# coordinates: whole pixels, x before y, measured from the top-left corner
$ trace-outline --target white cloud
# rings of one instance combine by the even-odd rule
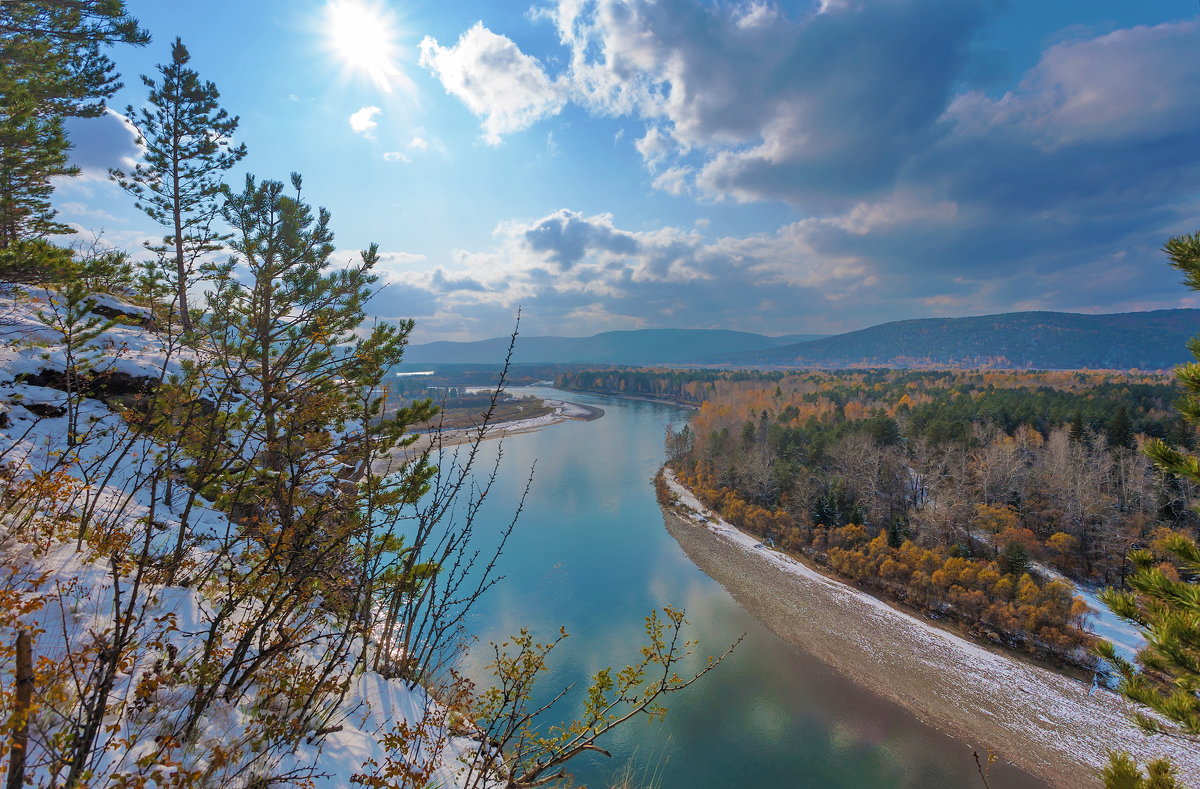
[[[109,168],[131,171],[142,155],[142,148],[139,144],[140,135],[137,129],[124,114],[108,107],[103,115],[93,118],[68,118],[65,125],[72,144],[70,155],[71,163],[82,170],[76,179],[86,181],[107,181]]]
[[[710,238],[702,220],[693,228],[626,229],[611,214],[589,214],[563,209],[534,220],[500,223],[491,248],[455,251],[445,265],[432,266],[417,257],[386,265],[385,315],[419,315],[423,333],[464,339],[494,336],[521,304],[527,334],[583,334],[605,330],[622,317],[643,326],[729,328],[778,334],[805,331],[842,331],[893,320],[930,315],[1000,312],[1016,309],[1088,309],[1100,311],[1179,305],[1177,286],[1163,291],[1154,281],[1175,283],[1164,265],[1157,278],[1146,274],[1146,254],[1091,257],[1087,248],[1068,262],[1048,270],[1039,256],[1007,257],[1007,248],[990,237],[982,242],[996,247],[987,266],[954,254],[976,227],[957,216],[958,206],[900,191],[883,200],[857,205],[838,215],[806,218],[768,233]],[[1012,237],[1038,228],[1027,223],[1008,231]],[[980,255],[978,244],[962,249]]]
[[[373,130],[378,127],[375,117],[383,111],[378,107],[369,105],[361,108],[349,116],[349,124],[352,130],[367,137],[373,137]]]
[[[427,138],[423,129],[418,129],[407,142],[403,143],[403,150],[397,150],[385,152],[382,157],[387,161],[398,162],[411,162],[415,156],[423,155],[433,151],[439,151],[445,154],[445,147],[439,140]]]
[[[744,29],[769,25],[777,19],[777,12],[767,4],[762,2],[753,2],[741,9],[737,14],[737,26]]]
[[[875,232],[922,223],[949,224],[958,218],[958,205],[944,200],[926,201],[911,193],[897,192],[880,201],[859,203],[845,214],[820,220],[854,235],[865,236]]]
[[[694,168],[682,166],[667,169],[654,178],[653,184],[655,188],[676,196],[688,193],[692,189],[690,181]]]
[[[78,201],[71,201],[59,204],[58,208],[66,214],[110,221],[118,221],[117,217],[102,209],[94,207]]]
[[[850,6],[850,0],[819,0],[818,13],[824,14],[846,9]]]
[[[489,143],[559,111],[568,99],[600,115],[643,120],[646,130],[635,146],[652,173],[695,151],[698,170],[692,184],[713,196],[743,200],[784,199],[811,211],[841,211],[849,203],[888,191],[913,146],[925,142],[949,103],[966,60],[971,39],[984,16],[982,0],[900,0],[879,4],[824,3],[820,9],[785,12],[768,0],[707,3],[693,0],[558,0],[531,15],[554,25],[570,59],[559,73],[551,74],[508,39],[476,23],[450,48],[426,37],[420,59],[482,122]],[[682,190],[678,173],[662,181],[665,189]]]
[[[462,35],[454,46],[442,48],[434,38],[426,37],[420,44],[420,63],[435,74],[449,94],[459,98],[473,114],[481,118],[485,141],[492,145],[499,144],[503,135],[526,129],[539,120],[560,111],[565,101],[565,91],[560,84],[550,79],[537,60],[524,53],[507,37],[496,34],[478,23]]]
[[[650,170],[654,170],[660,162],[677,148],[669,132],[665,132],[660,126],[650,126],[642,137],[635,141],[635,147]]]
[[[1194,21],[1121,29],[1095,38],[1064,41],[1049,47],[1016,88],[995,99],[975,90],[956,97],[943,117],[954,125],[958,134],[972,136],[1003,128],[1013,137],[1050,149],[1073,144],[1152,139],[1166,130],[1200,126],[1200,57],[1196,56],[1196,43],[1200,35],[1200,22]]]
[[[423,267],[428,258],[423,254],[403,252],[381,252],[379,256],[378,268],[386,274],[390,272],[418,270]]]
[[[387,283],[401,282],[428,268],[427,256],[421,254],[404,252],[381,252],[374,271]]]
[[[1008,93],[962,92],[978,65],[976,41],[992,4],[984,0],[825,0],[797,10],[766,0],[554,0],[534,17],[553,22],[570,61],[550,73],[507,39],[476,25],[451,49],[427,39],[422,61],[480,118],[490,142],[560,110],[565,99],[628,127],[656,189],[740,201],[783,200],[808,217],[769,234],[706,240],[698,230],[625,231],[609,216],[557,212],[532,223],[507,223],[498,230],[496,249],[456,252],[450,270],[484,286],[481,290],[437,290],[441,307],[477,316],[522,302],[562,321],[569,316],[645,315],[651,325],[722,325],[753,329],[750,320],[773,321],[780,332],[819,328],[786,323],[788,316],[839,305],[829,319],[857,325],[925,314],[933,307],[974,312],[1003,311],[1019,306],[1059,309],[1169,305],[1178,287],[1157,249],[1168,236],[1193,229],[1200,169],[1194,141],[1200,138],[1200,19],[1063,39],[1050,45]],[[523,85],[522,74],[536,90],[495,90],[497,84]]]
[[[505,222],[496,228],[496,246],[487,250],[455,252],[453,267],[392,268],[388,280],[397,284],[403,294],[420,294],[437,305],[429,310],[443,317],[476,318],[486,315],[504,316],[518,305],[525,305],[527,331],[547,333],[569,326],[572,332],[603,331],[619,319],[639,325],[734,325],[746,321],[776,321],[778,331],[792,330],[799,306],[822,304],[861,285],[861,265],[808,265],[810,254],[804,232],[794,228],[772,235],[706,240],[698,230],[670,227],[641,231],[623,229],[610,214],[587,215],[563,209],[531,222]],[[785,293],[781,308],[773,315],[751,314],[760,304]],[[818,286],[831,295],[818,294]]]

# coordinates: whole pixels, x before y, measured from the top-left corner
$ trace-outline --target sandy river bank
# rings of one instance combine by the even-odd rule
[[[552,408],[552,412],[531,418],[491,423],[484,428],[472,427],[418,433],[416,441],[408,446],[396,449],[389,457],[376,463],[372,469],[375,474],[385,474],[396,470],[412,459],[431,449],[444,449],[469,443],[478,439],[493,439],[540,429],[547,426],[570,420],[577,421],[591,421],[604,416],[604,409],[561,400],[542,398],[543,404]]]
[[[1167,755],[1179,766],[1184,785],[1200,787],[1200,755],[1162,737],[1147,737],[1129,720],[1130,705],[1110,690],[1089,691],[1089,685],[967,640],[820,573],[790,557],[771,551],[707,510],[667,472],[667,480],[678,502],[664,511],[667,528],[693,562],[726,589],[750,613],[785,640],[817,656],[860,683],[910,709],[924,721],[981,749],[988,748],[1020,767],[1062,788],[1101,786],[1098,773],[1111,749],[1128,750],[1141,761]]]

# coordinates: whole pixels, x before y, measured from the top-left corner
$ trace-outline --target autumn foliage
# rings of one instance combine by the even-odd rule
[[[681,481],[706,504],[731,523],[748,532],[771,541],[782,549],[817,561],[843,577],[929,615],[954,621],[973,633],[1010,646],[1072,662],[1084,660],[1083,652],[1093,640],[1081,627],[1089,609],[1067,581],[1055,580],[1040,583],[1029,573],[1006,573],[997,561],[953,556],[943,548],[919,546],[907,538],[894,548],[883,530],[872,536],[866,527],[856,524],[837,526],[798,523],[785,509],[769,510],[747,502],[729,488],[715,488],[712,477],[701,472],[681,476]]]
[[[1195,431],[1170,409],[1178,390],[1166,376],[1112,372],[888,371],[801,372],[612,370],[569,374],[571,382],[598,388],[616,385],[700,404],[683,429],[668,434],[668,457],[682,480],[721,516],[776,547],[802,555],[879,594],[934,617],[951,620],[982,637],[1059,660],[1087,663],[1086,606],[1075,598],[1070,579],[1087,583],[1121,583],[1129,568],[1123,557],[1130,549],[1151,543],[1161,531],[1196,533],[1194,482],[1160,475],[1136,448],[1150,436],[1184,448],[1195,446]]]

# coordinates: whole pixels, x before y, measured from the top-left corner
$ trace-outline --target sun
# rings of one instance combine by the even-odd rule
[[[382,90],[389,93],[395,85],[407,83],[407,79],[397,65],[399,47],[397,43],[398,33],[393,17],[382,4],[368,0],[329,0],[325,10],[325,33],[329,47],[347,70],[366,75]]]

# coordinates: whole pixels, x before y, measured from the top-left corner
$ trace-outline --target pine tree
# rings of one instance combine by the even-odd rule
[[[1072,441],[1081,444],[1085,443],[1087,438],[1087,428],[1082,415],[1082,411],[1077,409],[1071,422],[1069,430]]]
[[[1144,774],[1132,758],[1126,754],[1116,754],[1101,774],[1106,789],[1183,789],[1176,779],[1176,770],[1169,760],[1159,759],[1150,761],[1147,765],[1148,775]]]
[[[216,290],[207,294],[207,310],[195,328],[211,351],[196,390],[212,392],[238,411],[226,420],[195,420],[201,432],[184,440],[203,466],[201,483],[219,488],[216,502],[238,527],[228,552],[239,559],[226,571],[230,584],[202,637],[204,669],[180,735],[192,736],[215,698],[240,698],[255,680],[254,652],[288,654],[306,642],[305,628],[315,627],[315,597],[324,599],[323,608],[347,619],[373,610],[379,575],[354,575],[365,544],[370,555],[399,544],[377,531],[381,504],[394,508],[418,501],[433,470],[420,460],[386,481],[369,467],[400,440],[409,421],[430,418],[432,408],[404,409],[383,417],[381,381],[400,359],[412,322],[364,326],[364,303],[372,295],[378,252],[371,245],[354,264],[332,266],[333,238],[327,210],[313,211],[303,199],[300,176],[293,174],[290,195],[282,182],[247,177],[241,193],[224,188],[223,217],[233,229],[234,259],[205,269]],[[363,634],[349,628],[323,641],[321,672],[329,676],[345,668],[351,641]],[[296,732],[309,731],[324,712],[315,692],[288,721]],[[232,435],[239,445],[232,459],[217,445]],[[227,435],[203,436],[204,430],[229,431]],[[234,634],[226,624],[239,622]]]
[[[1195,448],[1195,428],[1188,423],[1187,421],[1180,417],[1172,421],[1169,427],[1166,440],[1169,445],[1189,451]]]
[[[1129,555],[1136,569],[1128,580],[1129,591],[1107,590],[1100,597],[1118,615],[1136,625],[1146,638],[1147,646],[1137,655],[1143,671],[1117,655],[1112,645],[1104,642],[1097,652],[1121,674],[1120,689],[1129,698],[1144,705],[1180,727],[1183,737],[1200,740],[1200,591],[1200,547],[1192,539],[1177,534],[1163,542],[1176,564],[1174,572],[1167,572],[1150,551],[1138,550]],[[1164,763],[1150,764],[1150,782],[1145,781],[1127,754],[1113,754],[1104,778],[1109,789],[1145,786],[1166,789],[1179,786]],[[1145,452],[1160,470],[1200,484],[1200,458],[1154,437],[1146,442]],[[1164,247],[1172,266],[1183,272],[1187,286],[1200,291],[1200,233],[1171,238]],[[1186,392],[1178,407],[1182,418],[1192,425],[1200,424],[1200,362],[1191,362],[1178,368],[1177,377]],[[1139,714],[1136,721],[1147,731],[1181,736],[1179,729],[1168,728],[1151,716]],[[1200,360],[1200,338],[1188,342],[1193,356]]]
[[[999,557],[1000,565],[1004,572],[1019,577],[1028,571],[1030,562],[1027,549],[1018,541],[1010,539],[1005,546]]]
[[[66,117],[97,117],[105,111],[105,101],[121,87],[110,59],[102,53],[102,47],[119,42],[143,46],[149,39],[119,0],[26,0],[0,3],[0,125],[0,252],[13,253],[13,248],[70,229],[55,220],[56,213],[50,204],[53,177],[78,173],[68,160],[69,143],[62,123]]]
[[[102,318],[91,311],[96,302],[82,280],[74,279],[66,283],[61,293],[50,296],[48,310],[38,313],[39,320],[49,328],[60,334],[63,352],[62,386],[66,396],[65,404],[68,423],[66,436],[68,448],[80,443],[83,433],[80,423],[80,412],[86,389],[86,380],[105,356],[105,352],[96,345],[96,341],[116,324],[114,320]]]
[[[176,299],[182,330],[190,335],[192,328],[187,291],[198,256],[220,249],[224,237],[213,226],[220,204],[221,176],[247,154],[245,145],[233,146],[231,140],[239,121],[218,105],[220,95],[214,83],[202,81],[196,71],[187,67],[191,55],[178,37],[171,47],[171,62],[157,66],[160,82],[145,76],[141,79],[149,90],[148,106],[136,111],[131,105],[126,111],[139,130],[139,144],[144,145],[144,160],[129,173],[111,169],[110,176],[135,198],[137,207],[158,223],[170,229],[161,245],[149,247],[174,263]]]
[[[358,395],[365,387],[376,386],[389,369],[399,362],[412,323],[380,324],[356,336],[365,318],[364,307],[376,278],[371,272],[379,257],[375,245],[361,253],[360,263],[332,269],[330,260],[334,251],[329,212],[322,209],[315,215],[302,198],[300,175],[292,174],[293,195],[286,195],[283,183],[248,176],[241,194],[225,188],[224,217],[236,231],[231,246],[239,256],[211,270],[217,287],[207,301],[212,316],[206,321],[207,335],[233,375],[253,383],[245,393],[257,417],[248,428],[259,448],[258,487],[248,486],[252,500],[243,504],[268,511],[287,529],[297,526],[300,508],[294,493],[307,481],[335,467],[354,466],[352,448],[332,442],[332,434],[364,420],[364,412],[378,405],[359,402]],[[241,267],[246,281],[234,275],[235,267]],[[390,421],[376,427],[386,433]],[[399,434],[385,437],[394,444]]]
[[[1107,436],[1111,447],[1130,448],[1134,445],[1134,436],[1132,424],[1126,406],[1121,406],[1117,413],[1107,426]]]

